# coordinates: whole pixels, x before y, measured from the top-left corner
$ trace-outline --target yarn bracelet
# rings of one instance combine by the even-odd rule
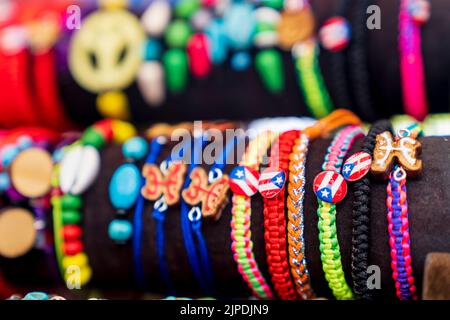
[[[250,141],[242,160],[236,168],[234,168],[230,174],[230,187],[233,193],[232,202],[232,213],[231,228],[232,250],[234,259],[238,267],[238,271],[251,290],[254,296],[259,299],[273,299],[274,296],[268,283],[264,277],[257,264],[253,250],[253,243],[251,239],[251,197],[256,194],[258,190],[259,171],[259,165],[270,146],[277,135],[269,131],[264,131]]]
[[[86,129],[79,140],[61,149],[57,154],[59,163],[55,165],[52,184],[52,196],[51,201],[53,208],[53,218],[55,249],[58,264],[62,276],[68,288],[79,288],[88,283],[92,275],[92,271],[86,254],[83,249],[82,236],[82,230],[80,226],[81,218],[82,200],[81,196],[95,181],[100,169],[100,161],[99,150],[107,143],[113,140],[117,142],[122,143],[136,134],[134,127],[124,122],[107,119],[101,121]]]
[[[299,83],[309,110],[312,115],[317,118],[321,118],[329,114],[334,108],[331,98],[328,92],[323,78],[320,69],[318,58],[318,47],[316,39],[312,38],[299,43],[298,43],[293,47],[292,52]]]
[[[430,3],[426,0],[401,0],[399,20],[399,40],[400,64],[403,94],[404,111],[418,121],[423,121],[427,115],[429,110],[427,99],[423,60],[421,49],[421,44],[420,25],[424,24],[429,18]]]
[[[353,109],[358,111],[361,116],[364,116],[364,120],[373,121],[376,119],[376,115],[371,92],[369,68],[367,58],[368,56],[366,47],[367,43],[367,11],[371,3],[369,0],[359,0],[353,5],[352,32],[352,45],[349,47],[348,52],[350,64],[349,72],[350,82],[354,100]]]
[[[214,282],[211,263],[205,241],[201,231],[202,221],[202,213],[200,207],[196,206],[190,206],[182,197],[181,204],[181,213],[180,217],[184,244],[191,268],[204,294],[209,295],[214,295]],[[183,192],[191,185],[191,173],[200,165],[202,158],[202,150],[206,143],[202,133],[193,140],[191,161],[183,187]]]
[[[346,12],[350,4],[350,0],[339,0],[337,6],[336,14],[325,21],[319,30],[319,39],[322,47],[331,52],[330,59],[330,65],[331,69],[330,74],[332,77],[335,88],[334,95],[334,101],[337,108],[349,108],[351,105],[351,100],[346,73],[346,50],[349,44],[352,32],[350,23],[345,17]]]
[[[143,225],[143,217],[144,207],[146,199],[146,195],[143,191],[147,183],[146,171],[150,166],[154,167],[161,152],[162,147],[166,142],[165,137],[156,137],[151,140],[149,151],[141,174],[140,191],[136,201],[133,222],[132,249],[136,281],[141,289],[146,289],[144,269],[142,262],[142,247]]]
[[[391,251],[391,261],[392,275],[395,282],[396,292],[399,299],[404,300],[408,300],[417,299],[416,290],[411,262],[411,249],[409,227],[407,195],[406,183],[407,177],[417,177],[420,173],[422,169],[422,161],[418,158],[422,148],[420,142],[416,139],[418,131],[409,129],[399,131],[395,140],[389,131],[383,132],[377,136],[374,152],[374,157],[371,168],[372,173],[379,177],[389,178],[389,182],[387,188],[387,213],[389,237],[389,243]]]
[[[127,211],[131,209],[135,204],[140,193],[142,177],[140,171],[135,163],[144,158],[148,151],[148,145],[145,139],[140,137],[133,137],[125,142],[122,147],[122,152],[126,162],[117,168],[110,181],[109,188],[109,195],[110,201],[116,212],[116,217],[110,223],[108,229],[109,237],[118,244],[124,244],[132,237],[133,229],[132,223],[127,218]]]
[[[289,165],[289,155],[296,140],[301,132],[297,130],[293,130],[282,133],[274,143],[271,149],[269,167],[262,172],[259,181],[259,191],[264,198],[264,233],[266,254],[269,272],[276,292],[280,299],[287,300],[292,300],[297,299],[295,288],[290,276],[289,265],[287,258],[287,241],[285,211],[284,186]]]
[[[352,255],[351,272],[353,283],[353,287],[356,298],[368,300],[372,299],[372,294],[367,285],[369,275],[367,271],[369,263],[371,208],[371,181],[367,174],[370,171],[377,135],[383,132],[392,130],[390,121],[385,120],[381,120],[372,125],[367,135],[364,139],[362,146],[361,151],[354,154],[347,159],[342,168],[342,174],[347,182],[354,182],[353,187],[354,198],[353,203],[352,228]]]
[[[318,225],[322,265],[328,285],[337,299],[342,300],[353,299],[353,294],[345,279],[344,272],[342,266],[339,243],[338,242],[336,226],[336,204],[344,199],[347,192],[347,186],[344,179],[340,174],[342,163],[344,158],[354,142],[359,137],[363,136],[363,130],[358,126],[348,126],[338,132],[329,148],[322,167],[323,171],[317,175],[314,181],[314,191],[318,198],[319,207],[317,211],[319,219]]]

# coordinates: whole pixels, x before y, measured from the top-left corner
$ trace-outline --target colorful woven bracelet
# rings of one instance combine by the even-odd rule
[[[312,115],[317,118],[321,118],[329,114],[334,108],[331,98],[328,92],[324,81],[321,74],[318,58],[318,45],[315,39],[310,39],[297,44],[293,47],[292,52],[295,62],[295,66],[299,83],[301,88],[307,105]]]
[[[348,126],[340,131],[336,136],[329,148],[322,167],[324,171],[318,174],[314,181],[314,191],[318,197],[319,207],[317,211],[319,219],[318,223],[321,257],[324,272],[330,288],[337,299],[341,300],[353,298],[353,294],[345,278],[341,260],[340,249],[337,236],[336,223],[336,204],[344,199],[347,192],[347,187],[344,179],[340,174],[341,167],[344,158],[354,142],[359,137],[363,136],[363,132],[361,128],[357,126]]]
[[[426,22],[429,18],[430,13],[429,2],[425,0],[420,1],[414,0],[401,0],[399,20],[399,42],[400,62],[404,107],[404,111],[419,121],[423,121],[428,113],[428,106],[423,61],[421,49],[421,44],[420,25]]]
[[[369,275],[367,271],[369,264],[370,230],[371,212],[371,182],[367,174],[370,170],[377,135],[385,131],[392,131],[390,122],[385,119],[374,124],[370,129],[364,140],[361,151],[354,154],[345,161],[342,170],[342,174],[345,179],[350,182],[355,182],[353,188],[354,192],[352,226],[352,257],[351,272],[355,296],[359,299],[364,299],[368,300],[372,298],[372,294],[367,285]]]
[[[245,154],[239,166],[234,169],[230,174],[230,187],[234,194],[232,198],[233,205],[232,209],[231,232],[233,257],[237,264],[239,272],[256,298],[263,299],[270,299],[274,298],[273,294],[267,282],[259,268],[253,252],[253,243],[251,239],[251,196],[257,192],[259,174],[258,169],[262,158],[266,153],[276,135],[271,132],[265,132],[250,141]]]
[[[412,271],[408,211],[406,180],[408,176],[413,177],[419,175],[422,168],[422,162],[418,157],[421,151],[421,145],[419,141],[415,139],[417,135],[417,131],[413,130],[401,130],[394,141],[391,132],[385,132],[377,136],[373,162],[371,168],[372,173],[383,178],[389,177],[389,182],[387,188],[387,213],[389,237],[389,243],[391,250],[391,266],[395,283],[397,296],[402,300],[406,300],[417,299]]]
[[[296,291],[290,275],[287,253],[285,207],[284,186],[286,179],[286,175],[289,168],[289,155],[297,138],[299,137],[300,131],[292,130],[281,134],[272,147],[271,151],[269,167],[261,173],[259,185],[259,190],[264,199],[264,224],[265,230],[264,234],[267,260],[270,275],[276,292],[279,297],[284,300],[292,300],[297,299]]]
[[[303,206],[306,182],[305,169],[309,140],[325,136],[330,132],[344,125],[357,125],[361,122],[357,117],[347,110],[340,109],[335,111],[328,116],[320,120],[314,125],[306,129],[295,142],[291,153],[289,157],[290,161],[289,166],[289,174],[288,195],[286,203],[288,210],[288,222],[287,226],[288,234],[288,244],[289,262],[297,293],[303,299],[310,299],[316,297],[310,284],[310,279],[306,263],[305,250],[303,231],[304,227],[303,212]]]

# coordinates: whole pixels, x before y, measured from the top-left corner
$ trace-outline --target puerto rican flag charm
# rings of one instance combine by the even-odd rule
[[[286,173],[282,170],[276,169],[278,168],[273,168],[269,167],[263,171],[260,177],[259,182],[259,191],[261,195],[265,198],[273,198],[279,194],[283,189],[285,184],[286,178]]]
[[[250,197],[257,193],[258,189],[259,176],[259,172],[255,170],[245,166],[236,166],[231,172],[229,178],[230,178],[229,183],[231,189],[235,195],[238,195]]]
[[[343,200],[347,193],[347,184],[343,176],[338,173],[331,171],[324,171],[315,176],[313,188],[315,193],[319,199],[325,202],[330,203],[337,203]]]
[[[369,172],[371,167],[372,159],[371,155],[365,152],[358,152],[349,157],[344,164],[342,168],[342,174],[345,179],[350,182],[354,182],[361,179]]]

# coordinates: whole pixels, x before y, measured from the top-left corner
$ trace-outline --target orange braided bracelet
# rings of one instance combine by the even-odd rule
[[[279,297],[284,300],[293,300],[298,298],[293,281],[291,279],[287,254],[285,207],[285,199],[283,189],[286,174],[289,168],[289,156],[296,140],[301,132],[297,130],[293,130],[282,133],[276,143],[272,146],[269,167],[261,174],[259,188],[261,193],[264,197],[264,220],[265,234],[266,252],[269,270],[274,287]]]

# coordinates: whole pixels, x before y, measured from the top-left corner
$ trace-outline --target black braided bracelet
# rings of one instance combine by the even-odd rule
[[[359,299],[371,300],[372,294],[367,284],[368,276],[367,270],[369,265],[369,239],[370,235],[371,189],[370,177],[367,175],[353,185],[354,194],[352,225],[352,256],[351,273],[353,281],[355,296]],[[387,131],[392,131],[392,127],[390,121],[386,120],[380,120],[373,125],[364,140],[362,148],[362,152],[367,153],[373,157],[373,151],[375,147],[377,134]]]
[[[377,118],[373,104],[370,88],[370,77],[368,69],[366,42],[367,38],[366,25],[366,10],[371,0],[355,0],[356,3],[354,7],[352,23],[352,44],[349,49],[349,61],[351,62],[350,73],[350,77],[354,101],[354,109],[361,117],[364,121],[373,121]]]

